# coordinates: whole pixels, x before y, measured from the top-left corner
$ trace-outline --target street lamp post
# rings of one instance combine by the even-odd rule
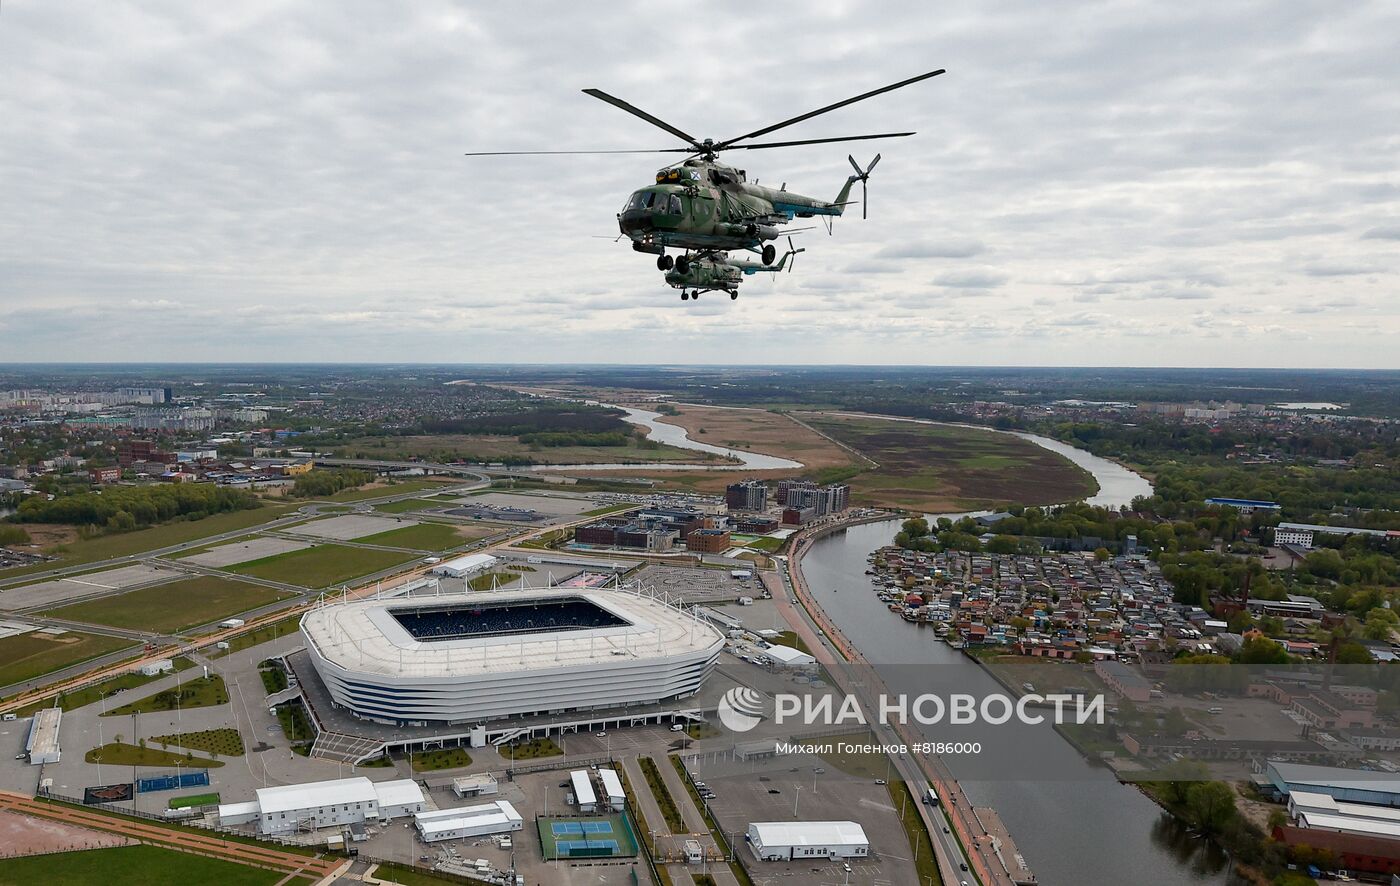
[[[793,817],[797,819],[798,813],[798,803],[800,799],[800,795],[801,785],[797,785],[795,793],[794,804]]]

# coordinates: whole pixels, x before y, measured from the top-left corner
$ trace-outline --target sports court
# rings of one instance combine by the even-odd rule
[[[417,521],[359,514],[352,514],[316,520],[286,528],[283,532],[294,535],[344,541],[351,540],[409,526],[416,525]]]
[[[537,825],[543,857],[547,860],[560,859],[632,857],[638,855],[638,844],[630,823],[625,813],[592,817],[572,818],[537,818]]]

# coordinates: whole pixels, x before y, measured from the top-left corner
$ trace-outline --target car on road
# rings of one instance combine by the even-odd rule
[[[886,779],[875,779],[875,785],[886,785]]]
[[[780,789],[771,788],[767,790],[770,795],[776,795],[781,793]]]

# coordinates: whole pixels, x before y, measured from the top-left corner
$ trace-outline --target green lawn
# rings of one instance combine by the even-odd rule
[[[395,863],[383,863],[375,869],[374,876],[379,880],[404,886],[459,886],[463,884],[486,884],[486,881],[470,877],[439,873]]]
[[[417,752],[412,755],[411,762],[414,771],[430,771],[470,767],[472,760],[470,756],[463,748],[447,748],[437,750]]]
[[[894,809],[903,809],[902,822],[911,851],[915,853],[918,882],[923,883],[942,884],[930,836],[919,815],[919,797],[906,787],[903,781],[892,779],[886,786]]]
[[[784,543],[784,539],[769,537],[765,536],[757,539],[747,544],[746,547],[768,553],[776,552]]]
[[[200,577],[162,584],[49,610],[44,614],[77,621],[159,632],[175,632],[218,621],[229,616],[257,608],[290,596],[289,592],[212,576]]]
[[[618,503],[604,506],[583,512],[580,516],[602,516],[636,509],[640,507],[639,505],[626,503]]]
[[[88,751],[84,758],[87,763],[110,765],[132,766],[173,767],[177,766],[205,768],[216,768],[225,765],[222,761],[162,750],[149,744],[147,747],[114,741]]]
[[[220,705],[229,702],[228,693],[222,677],[216,673],[206,677],[199,677],[184,681],[180,685],[128,703],[120,707],[108,710],[103,716],[118,716],[129,715],[137,711],[145,712],[168,711]]]
[[[302,614],[297,613],[259,627],[252,631],[238,635],[229,640],[229,649],[225,650],[216,649],[209,652],[209,658],[217,658],[270,641],[297,630]]]
[[[793,631],[789,630],[781,632],[775,640],[778,644],[791,647],[808,654],[812,654],[806,643]]]
[[[671,833],[686,833],[686,827],[674,799],[662,779],[656,763],[652,758],[646,756],[638,757],[638,763],[664,817],[666,825]]]
[[[487,591],[495,587],[502,587],[518,580],[521,576],[513,571],[498,571],[478,575],[468,580],[468,588],[473,591]]]
[[[504,758],[517,760],[550,757],[562,755],[563,751],[548,737],[525,740],[519,740],[500,746],[499,751]]]
[[[322,588],[339,584],[407,562],[413,558],[398,552],[349,547],[331,544],[320,544],[312,547],[280,554],[227,567],[229,571],[261,578],[295,584],[309,588]]]
[[[314,731],[301,701],[291,701],[276,707],[278,720],[284,734],[290,742],[312,741],[315,736]]]
[[[359,543],[409,548],[419,550],[438,551],[459,546],[467,541],[454,525],[432,522],[425,522],[415,525],[407,526],[355,539]]]
[[[268,667],[260,670],[260,676],[265,688],[266,694],[270,695],[287,688],[289,684],[285,672],[279,667]]]
[[[245,748],[240,733],[235,729],[228,727],[196,732],[171,734],[151,737],[147,744],[163,747],[168,745],[223,756],[241,756],[245,754]]]
[[[46,549],[46,553],[57,555],[61,559],[31,566],[0,571],[0,577],[4,578],[135,554],[178,544],[190,542],[213,535],[259,525],[281,517],[299,505],[291,503],[266,504],[260,508],[216,514],[200,520],[179,520],[136,531],[99,536]]]
[[[103,696],[110,697],[119,692],[141,686],[165,676],[161,674],[148,676],[137,672],[130,672],[72,692],[60,694],[57,698],[59,707],[66,712],[99,701]],[[41,708],[50,707],[54,704],[52,699],[46,699],[17,710],[17,714],[22,717],[31,714]],[[171,660],[175,671],[183,671],[193,666],[193,662],[186,657],[178,656]]]
[[[180,809],[201,806],[215,805],[221,803],[221,796],[218,792],[171,798],[168,802],[168,809]]]
[[[56,670],[113,652],[135,646],[131,640],[72,631],[59,635],[45,634],[36,631],[0,639],[0,687],[34,678]]]
[[[30,886],[39,882],[49,886],[88,886],[97,882],[107,886],[148,886],[155,883],[174,884],[202,884],[217,883],[221,886],[271,886],[286,878],[284,873],[245,866],[232,862],[149,845],[135,845],[123,847],[6,859],[0,867],[0,884],[7,886]],[[298,879],[292,882],[303,883],[307,881]]]
[[[374,505],[374,509],[381,512],[395,514],[443,506],[445,501],[414,498]]]

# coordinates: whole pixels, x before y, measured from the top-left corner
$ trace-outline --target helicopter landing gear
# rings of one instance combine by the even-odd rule
[[[687,291],[682,291],[680,296],[682,301],[689,300],[690,296]]]
[[[771,244],[767,244],[762,248],[761,257],[764,265],[768,265],[772,264],[776,257],[776,248]]]
[[[656,264],[659,271],[668,271],[672,269],[675,264],[674,259],[668,255],[663,254],[658,257]]]
[[[737,292],[731,292],[730,295],[731,300],[737,300],[738,294]]]
[[[674,262],[674,269],[680,274],[684,275],[689,272],[690,260],[688,256],[683,255],[676,258]]]
[[[691,300],[698,300],[699,295],[701,290],[695,290],[691,292]]]

